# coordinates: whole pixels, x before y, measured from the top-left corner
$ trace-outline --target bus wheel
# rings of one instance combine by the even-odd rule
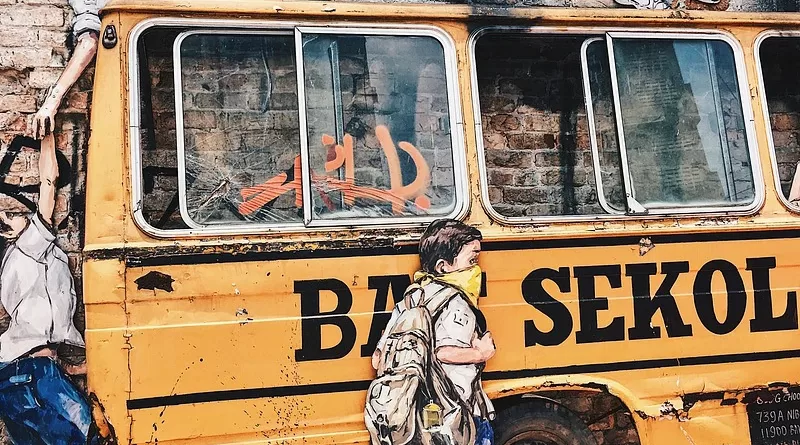
[[[512,406],[498,413],[497,420],[494,422],[496,445],[598,445],[585,423],[576,415],[564,406],[546,399],[529,401]]]

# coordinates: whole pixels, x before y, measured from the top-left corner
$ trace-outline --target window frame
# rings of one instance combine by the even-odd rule
[[[760,56],[761,46],[765,40],[774,37],[791,37],[800,38],[800,31],[765,30],[758,34],[755,39],[753,46],[753,54],[755,61],[755,65],[758,87],[765,128],[772,171],[773,183],[777,197],[786,209],[795,214],[800,214],[800,205],[793,205],[784,194],[781,186],[778,165],[777,155],[774,142],[767,96],[765,88],[762,62]]]
[[[606,198],[602,181],[602,175],[596,173],[600,170],[600,157],[595,118],[593,106],[593,100],[588,73],[588,48],[592,43],[600,41],[606,42],[606,38],[597,36],[588,38],[581,44],[581,55],[582,83],[584,90],[584,99],[586,110],[587,123],[589,128],[589,135],[591,152],[593,165],[597,196],[599,204],[609,215],[626,215],[625,211],[616,210],[611,207]],[[628,175],[624,171],[621,164],[621,170],[624,175]],[[617,125],[616,120],[616,109],[615,112],[615,125]]]
[[[508,26],[486,26],[477,29],[470,36],[468,46],[471,70],[474,124],[480,176],[481,202],[489,217],[497,222],[509,225],[561,222],[579,222],[613,220],[643,220],[676,217],[746,216],[755,214],[763,205],[765,200],[764,181],[757,145],[752,102],[749,92],[744,54],[741,44],[728,32],[705,29],[669,29],[644,28],[638,29],[606,27],[571,27],[567,28]],[[596,37],[607,39],[608,35],[649,39],[677,39],[694,40],[708,38],[725,42],[732,48],[740,97],[754,189],[754,200],[746,206],[679,207],[658,209],[650,209],[645,213],[622,213],[587,215],[553,215],[526,217],[507,217],[494,210],[489,199],[488,188],[488,171],[486,165],[477,74],[476,44],[479,38],[487,34],[585,36],[587,41]],[[615,105],[615,114],[618,136],[622,130],[619,109],[614,60],[610,58]],[[596,148],[596,134],[590,130],[590,142],[594,168],[599,161]],[[586,75],[582,72],[584,91],[584,100],[591,100],[591,95],[587,95]],[[594,127],[593,120],[588,118],[591,104],[586,103],[589,126]],[[628,165],[623,163],[624,175],[629,177]],[[594,171],[595,183],[603,179]],[[607,51],[612,52],[614,47],[607,43]],[[597,190],[599,204],[602,185]],[[626,196],[629,190],[626,185]]]
[[[316,232],[343,228],[386,229],[421,227],[438,218],[463,219],[469,210],[470,202],[466,148],[465,129],[461,112],[462,108],[455,41],[444,29],[431,25],[394,24],[390,26],[372,23],[334,23],[325,25],[315,22],[288,21],[284,22],[251,20],[171,18],[165,17],[145,20],[136,25],[131,32],[128,43],[127,71],[128,89],[127,99],[130,157],[131,203],[134,222],[140,230],[155,238],[181,238],[205,236]],[[443,47],[445,79],[447,85],[451,148],[454,179],[454,207],[448,214],[404,217],[329,219],[310,219],[311,206],[303,205],[304,218],[301,222],[268,224],[262,223],[190,225],[191,218],[184,218],[186,195],[178,189],[182,220],[190,227],[183,229],[160,229],[149,224],[143,213],[143,200],[142,151],[140,137],[141,113],[139,102],[141,91],[139,71],[140,64],[138,48],[142,34],[153,27],[176,27],[185,28],[176,39],[174,46],[186,33],[257,34],[295,34],[295,44],[300,142],[300,152],[304,177],[308,177],[308,137],[305,122],[305,94],[303,74],[302,47],[297,47],[297,38],[302,39],[301,28],[306,33],[387,36],[421,36],[435,38]],[[185,162],[184,154],[177,148],[185,144],[182,127],[178,127],[178,106],[182,107],[182,91],[176,83],[175,96],[177,153],[179,162]],[[311,202],[311,182],[302,181],[304,203]],[[181,56],[173,47],[173,58]],[[175,74],[180,75],[179,66],[175,66]],[[179,163],[179,183],[181,175]]]

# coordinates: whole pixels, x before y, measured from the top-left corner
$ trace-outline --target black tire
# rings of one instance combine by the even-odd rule
[[[574,413],[560,404],[545,399],[532,399],[510,407],[498,413],[497,417],[494,423],[496,445],[597,445],[596,441],[585,423]]]

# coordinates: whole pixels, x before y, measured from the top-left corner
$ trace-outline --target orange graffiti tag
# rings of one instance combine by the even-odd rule
[[[431,203],[426,194],[431,182],[430,168],[419,150],[408,142],[399,142],[396,147],[386,126],[380,125],[375,128],[376,136],[388,162],[390,185],[390,190],[355,185],[354,139],[351,135],[345,134],[342,145],[336,143],[331,135],[322,135],[322,145],[328,147],[328,158],[324,166],[326,173],[332,173],[344,167],[344,178],[340,179],[325,175],[311,174],[311,184],[313,189],[321,194],[323,201],[328,208],[333,209],[333,202],[326,194],[335,191],[341,191],[344,205],[353,206],[356,198],[367,199],[389,203],[394,214],[402,214],[406,205],[410,201],[422,211],[430,208]],[[237,208],[242,215],[251,215],[280,196],[291,191],[295,191],[295,206],[299,208],[302,204],[301,161],[299,156],[295,158],[293,167],[259,185],[242,189],[241,194],[243,201]],[[417,176],[410,184],[403,186],[399,157],[397,151],[398,147],[410,156],[416,167]]]

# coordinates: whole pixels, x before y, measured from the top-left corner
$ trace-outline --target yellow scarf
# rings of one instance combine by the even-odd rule
[[[462,292],[473,306],[477,308],[478,304],[478,300],[481,288],[482,272],[479,266],[476,265],[471,267],[457,271],[438,275],[431,274],[423,271],[419,271],[414,274],[414,282],[423,285],[432,282],[437,282],[454,287]]]

